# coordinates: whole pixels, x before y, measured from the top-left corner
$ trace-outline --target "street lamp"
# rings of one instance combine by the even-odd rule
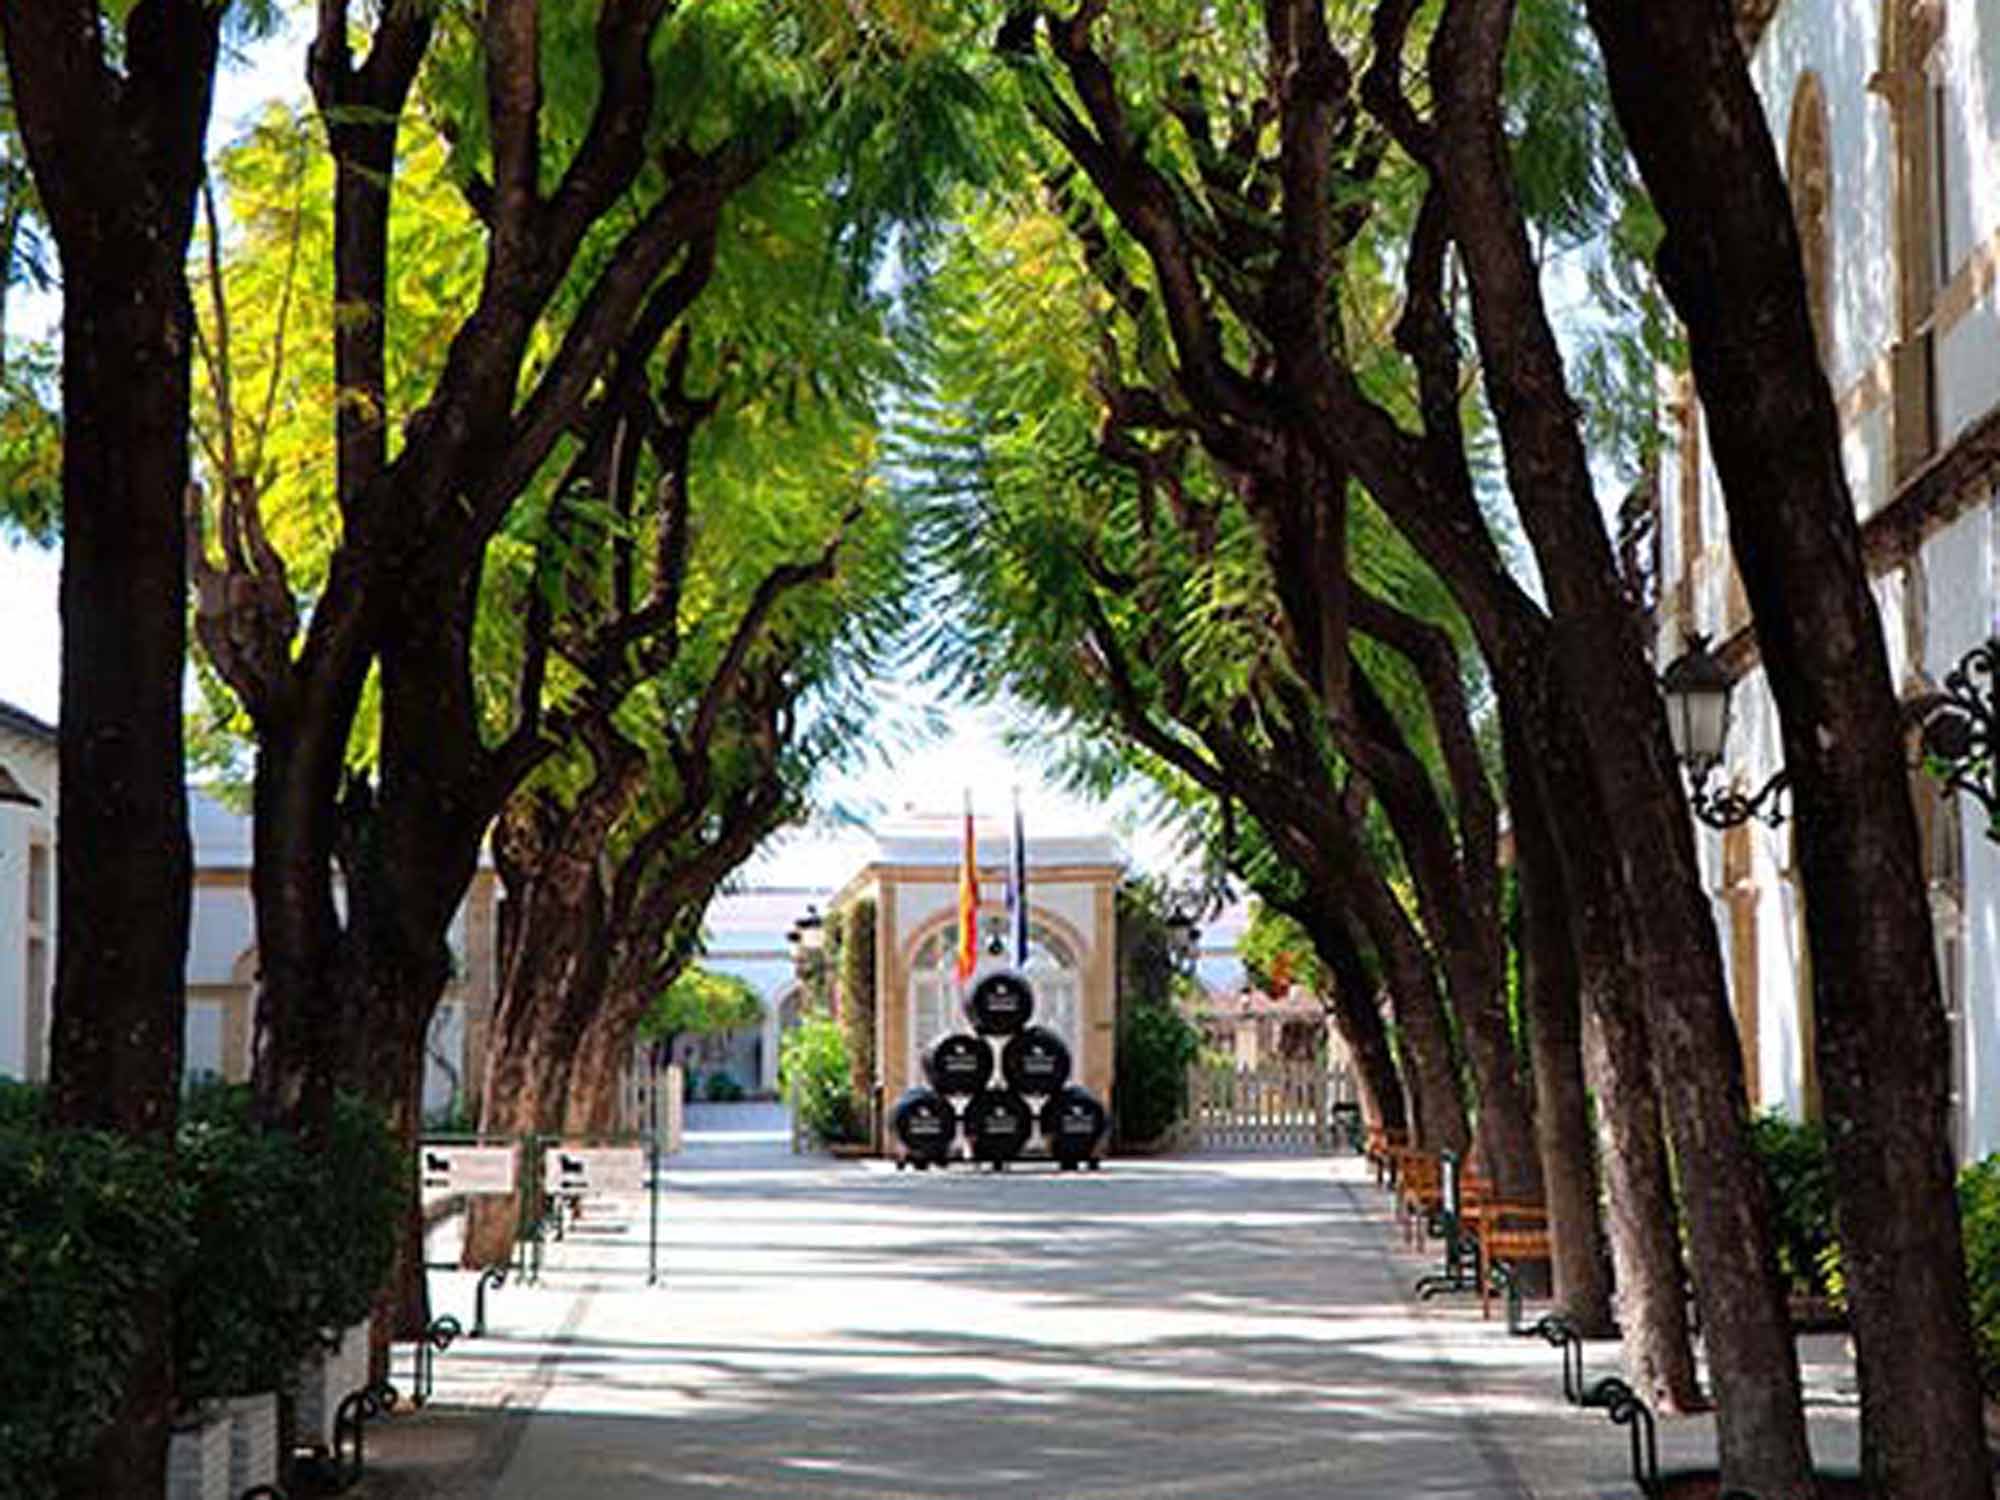
[[[1701,822],[1716,829],[1729,829],[1758,816],[1774,828],[1786,820],[1777,800],[1788,782],[1783,767],[1758,791],[1749,797],[1729,786],[1711,791],[1709,781],[1722,761],[1731,720],[1730,703],[1733,680],[1725,667],[1708,649],[1708,637],[1690,633],[1685,652],[1663,671],[1659,682],[1667,703],[1669,732],[1674,752],[1689,777],[1691,811]]]
[[[29,807],[40,806],[39,800],[27,791],[4,764],[0,764],[0,804],[13,804]]]
[[[1995,760],[1996,724],[1995,680],[2000,668],[2000,640],[1991,639],[1969,651],[1945,677],[1943,691],[1920,696],[1909,703],[1906,710],[1919,729],[1926,769],[1945,783],[1949,790],[1970,792],[1987,813],[1989,838],[2000,838],[2000,766]]]
[[[816,905],[809,904],[805,914],[787,934],[787,941],[791,946],[795,973],[802,981],[811,978],[816,972],[822,956],[825,940],[825,922],[817,911]]]
[[[1198,958],[1201,931],[1194,917],[1177,904],[1165,921],[1170,956],[1180,969],[1191,972]]]

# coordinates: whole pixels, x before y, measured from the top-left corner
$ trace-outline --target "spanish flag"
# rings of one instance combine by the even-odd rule
[[[971,797],[968,789],[965,795],[962,856],[958,898],[958,942],[955,973],[961,987],[970,979],[977,965],[979,949],[977,927],[979,896]]]

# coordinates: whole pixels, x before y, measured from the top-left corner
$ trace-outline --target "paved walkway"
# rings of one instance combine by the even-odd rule
[[[789,1155],[783,1132],[758,1142],[691,1116],[688,1153],[673,1164],[662,1201],[664,1286],[645,1288],[646,1200],[597,1204],[551,1257],[542,1284],[494,1293],[487,1339],[461,1342],[441,1358],[436,1405],[376,1429],[370,1495],[470,1500],[686,1500],[727,1495],[766,1500],[1029,1500],[1236,1500],[1240,1497],[1632,1497],[1622,1430],[1560,1404],[1555,1352],[1479,1320],[1476,1305],[1414,1307],[1406,1289],[1425,1264],[1397,1252],[1385,1202],[1356,1158],[1113,1162],[1098,1174],[1058,1174],[1045,1167],[919,1174]],[[1821,1461],[1852,1462],[1853,1402],[1841,1368],[1814,1369]],[[1670,1466],[1712,1454],[1712,1424],[1693,1418],[1664,1425],[1661,1444]],[[439,1307],[470,1319],[471,1279],[445,1273],[434,1283]],[[1615,1369],[1615,1345],[1589,1349],[1592,1376]]]

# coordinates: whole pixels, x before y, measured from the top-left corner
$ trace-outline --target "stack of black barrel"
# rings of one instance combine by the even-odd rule
[[[1004,970],[987,973],[975,983],[964,1004],[971,1031],[948,1034],[926,1049],[924,1064],[929,1083],[906,1091],[893,1111],[892,1124],[900,1149],[897,1166],[942,1167],[952,1160],[961,1139],[971,1160],[1000,1168],[1023,1155],[1035,1141],[1064,1170],[1098,1166],[1098,1151],[1109,1126],[1106,1109],[1089,1091],[1069,1081],[1072,1064],[1068,1047],[1054,1031],[1031,1024],[1034,1006],[1033,989],[1020,973]]]

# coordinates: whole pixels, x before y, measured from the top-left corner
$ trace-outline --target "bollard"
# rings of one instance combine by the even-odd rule
[[[480,1275],[476,1288],[475,1301],[475,1320],[471,1337],[484,1337],[486,1333],[486,1294],[489,1288],[497,1289],[506,1283],[509,1268],[503,1263],[497,1263],[487,1267]]]
[[[412,1405],[419,1408],[427,1403],[434,1389],[436,1356],[447,1350],[454,1341],[463,1335],[462,1325],[456,1317],[446,1314],[435,1317],[413,1347]]]

